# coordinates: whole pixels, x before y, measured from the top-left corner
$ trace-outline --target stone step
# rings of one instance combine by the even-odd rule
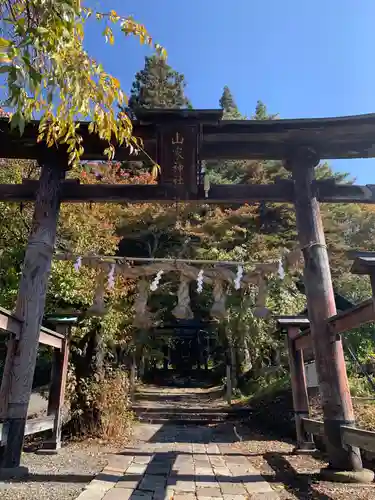
[[[211,414],[232,413],[238,414],[243,413],[247,413],[250,411],[249,408],[238,408],[228,407],[212,408],[192,407],[190,406],[185,408],[181,407],[169,406],[144,406],[134,403],[132,407],[134,411],[137,410],[153,412],[157,412],[164,411],[162,412],[196,413],[207,413]]]
[[[137,416],[139,422],[145,422],[153,424],[166,424],[168,423],[182,425],[191,425],[195,424],[196,425],[203,424],[205,425],[211,423],[218,423],[226,421],[226,419],[202,418],[195,418],[171,417],[165,418],[167,417],[161,417],[157,415],[142,414],[142,415]]]
[[[220,407],[216,408],[204,407],[188,407],[184,408],[173,406],[146,406],[139,402],[134,402],[132,409],[139,421],[162,424],[169,422],[176,424],[200,424],[217,423],[229,421],[234,421],[242,419],[248,419],[251,411],[247,408],[240,408]]]
[[[249,417],[249,412],[213,412],[187,412],[174,410],[174,411],[167,412],[163,411],[134,411],[140,421],[159,423],[171,422],[176,423],[209,423],[231,421],[236,421]]]
[[[204,417],[225,417],[229,416],[242,417],[247,417],[251,413],[248,408],[242,409],[231,409],[233,408],[224,409],[212,410],[196,408],[170,408],[166,407],[162,408],[156,408],[144,407],[133,405],[132,409],[134,413],[138,414],[145,413],[159,415],[161,414],[166,415],[184,415],[189,416],[198,415]]]

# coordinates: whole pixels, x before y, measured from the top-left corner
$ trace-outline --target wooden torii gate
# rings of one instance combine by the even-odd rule
[[[221,110],[150,110],[144,112],[134,124],[134,135],[142,138],[147,152],[162,168],[158,185],[80,185],[78,180],[65,180],[67,161],[62,149],[49,149],[43,144],[37,142],[38,122],[28,124],[22,137],[10,131],[7,119],[0,119],[0,158],[20,158],[37,160],[42,168],[39,182],[27,181],[18,185],[0,185],[0,201],[35,201],[33,222],[25,255],[15,314],[22,322],[21,332],[8,351],[7,362],[11,373],[8,394],[7,424],[9,435],[1,466],[4,473],[19,467],[25,425],[35,366],[39,332],[44,310],[48,278],[53,254],[60,202],[144,202],[185,200],[191,202],[238,204],[260,201],[289,202],[295,205],[299,243],[305,259],[304,278],[310,318],[310,325],[322,398],[330,467],[341,470],[362,470],[362,463],[358,450],[346,449],[340,439],[340,425],[354,426],[354,417],[348,384],[340,335],[332,337],[326,320],[336,313],[327,251],[318,202],[340,202],[375,203],[375,186],[336,185],[334,180],[316,181],[313,170],[321,159],[374,157],[375,115],[319,119],[256,121],[223,121]],[[263,159],[282,160],[293,178],[266,185],[214,185],[205,193],[201,161],[211,159]],[[84,160],[102,160],[105,146],[96,136],[88,134],[88,123],[79,126],[83,137]],[[117,147],[115,160],[141,160],[142,156],[130,157],[127,147]],[[3,387],[0,396],[5,397]]]

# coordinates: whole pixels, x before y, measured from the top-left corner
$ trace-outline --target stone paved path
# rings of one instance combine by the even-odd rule
[[[239,444],[234,443],[235,437],[231,426],[227,424],[220,424],[216,426],[181,425],[171,424],[155,425],[142,423],[136,425],[133,445],[110,457],[108,465],[86,488],[79,496],[77,500],[195,500],[223,499],[228,500],[275,500],[279,498],[277,494],[254,468],[248,459],[246,450],[242,449]]]

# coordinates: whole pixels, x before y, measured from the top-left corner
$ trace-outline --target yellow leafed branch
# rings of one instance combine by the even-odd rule
[[[8,96],[6,104],[12,112],[11,123],[12,128],[18,128],[22,134],[26,123],[33,118],[40,118],[39,141],[46,141],[48,146],[61,143],[68,144],[69,164],[77,164],[84,153],[84,149],[77,120],[90,121],[89,130],[108,143],[104,151],[109,160],[114,157],[114,145],[125,145],[135,152],[143,147],[133,137],[131,120],[122,109],[128,100],[121,88],[119,80],[110,74],[86,52],[83,46],[86,24],[91,18],[104,25],[102,33],[106,41],[113,46],[115,38],[111,25],[118,24],[124,36],[137,36],[141,43],[154,48],[162,57],[166,56],[165,50],[151,38],[145,27],[130,17],[124,17],[112,10],[108,12],[98,12],[82,7],[80,0],[0,0],[0,16],[6,20],[0,43],[0,73],[6,75]]]

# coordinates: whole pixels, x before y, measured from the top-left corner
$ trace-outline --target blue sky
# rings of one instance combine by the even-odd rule
[[[229,85],[242,113],[251,115],[259,98],[264,102],[271,113],[279,113],[282,118],[334,116],[375,112],[375,0],[234,0],[230,2],[221,0],[133,0],[107,0],[100,2],[88,2],[104,10],[114,9],[121,14],[131,14],[146,26],[153,37],[167,49],[169,64],[185,75],[188,84],[187,93],[195,108],[216,108],[224,85]],[[99,39],[98,27],[91,27],[87,39],[87,46],[90,52],[105,65],[106,69],[119,78],[124,89],[129,90],[135,73],[143,66],[143,57],[150,52],[134,40],[122,40],[118,38],[114,47],[105,46]],[[375,160],[348,160],[334,163],[335,168],[348,171],[361,183],[375,183]]]

